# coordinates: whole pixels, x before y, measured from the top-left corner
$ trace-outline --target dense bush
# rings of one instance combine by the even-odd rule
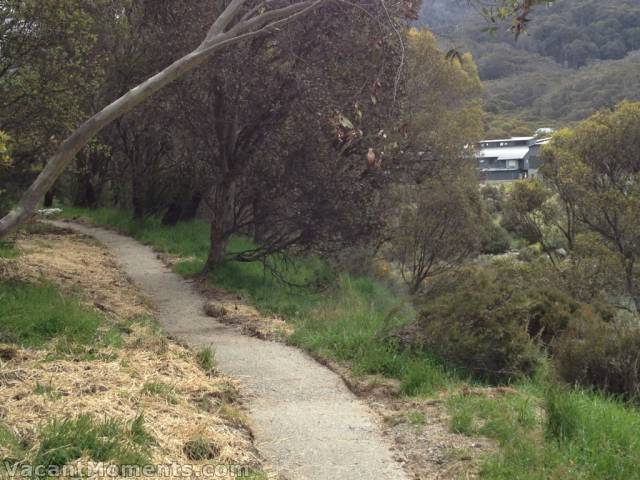
[[[487,227],[487,234],[481,246],[482,253],[487,254],[492,254],[494,255],[506,253],[510,249],[511,243],[511,238],[507,231],[499,225],[492,222]]]
[[[552,342],[553,359],[561,378],[571,384],[578,384],[589,388],[594,387],[604,393],[618,395],[630,400],[640,400],[640,329],[636,326],[604,322],[596,312],[587,310],[584,315],[571,321],[567,329]]]
[[[395,336],[402,347],[430,352],[479,378],[495,382],[501,382],[532,374],[540,363],[541,356],[549,352],[559,352],[564,356],[557,358],[557,363],[576,362],[583,335],[575,335],[575,326],[597,321],[603,325],[607,325],[603,318],[611,319],[608,310],[598,305],[586,305],[575,300],[563,292],[559,278],[541,262],[532,264],[510,261],[500,261],[488,266],[470,268],[455,276],[455,282],[448,283],[448,289],[439,289],[425,301],[417,321],[396,331]],[[580,375],[574,374],[562,376],[573,382]],[[627,361],[620,358],[614,360],[628,367]],[[594,378],[594,386],[603,383]],[[590,384],[586,377],[581,383]]]
[[[528,330],[533,308],[536,312],[536,333],[542,332],[543,325],[554,325],[562,322],[552,317],[556,312],[551,303],[549,308],[539,308],[531,298],[526,279],[532,274],[525,267],[505,262],[491,267],[471,269],[461,276],[454,289],[428,302],[415,323],[398,331],[397,336],[401,344],[410,348],[428,351],[480,378],[495,382],[500,382],[532,374],[540,363],[540,349]]]

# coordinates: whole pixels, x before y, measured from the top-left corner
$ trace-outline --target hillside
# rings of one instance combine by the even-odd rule
[[[444,47],[469,51],[473,54],[486,87],[487,131],[496,135],[525,132],[537,126],[557,126],[583,119],[598,109],[612,106],[624,99],[636,100],[640,98],[640,6],[637,2],[629,0],[596,1],[560,0],[549,7],[537,7],[532,16],[532,23],[528,33],[516,42],[511,34],[500,30],[494,35],[484,32],[485,21],[463,1],[426,0],[422,9],[420,23],[428,26],[437,33]]]

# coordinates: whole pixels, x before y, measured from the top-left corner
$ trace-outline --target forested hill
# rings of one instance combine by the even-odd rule
[[[558,0],[550,7],[537,7],[534,11],[529,31],[516,42],[512,35],[501,29],[494,35],[483,32],[487,25],[477,12],[468,7],[465,0],[425,0],[419,22],[435,31],[444,47],[470,51],[474,56],[487,89],[486,111],[488,133],[496,135],[522,133],[539,126],[557,126],[586,118],[595,110],[614,105],[624,99],[640,100],[640,2],[636,0]]]

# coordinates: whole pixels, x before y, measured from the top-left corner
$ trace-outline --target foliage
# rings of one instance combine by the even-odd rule
[[[504,206],[504,216],[502,220],[502,226],[519,238],[523,239],[532,244],[539,244],[555,266],[554,251],[562,246],[559,242],[559,231],[565,231],[561,222],[559,206],[553,196],[553,192],[537,179],[515,181],[512,189],[506,198]]]
[[[512,240],[508,232],[501,226],[492,221],[488,221],[486,229],[487,231],[481,245],[481,252],[485,254],[496,255],[505,253],[510,249]]]
[[[12,199],[24,187],[42,167],[42,162],[87,112],[92,106],[96,88],[103,76],[105,60],[108,55],[109,43],[118,31],[119,8],[124,2],[113,0],[6,0],[0,9],[0,46],[3,52],[0,61],[0,129],[12,137],[13,168],[10,172],[7,195]]]
[[[0,131],[0,173],[7,169],[11,167],[12,161],[9,150],[9,146],[10,138],[5,132]]]
[[[386,215],[388,219],[386,233],[388,247],[385,253],[392,262],[397,262],[402,276],[412,292],[418,292],[427,278],[453,268],[477,251],[482,234],[479,224],[480,212],[473,161],[464,145],[479,140],[481,129],[481,113],[479,99],[481,87],[473,59],[466,54],[451,62],[439,49],[435,37],[428,31],[411,29],[408,34],[406,98],[402,102],[402,116],[404,123],[389,149],[391,154],[397,156],[399,165],[386,167],[393,178]]]
[[[640,329],[634,325],[603,322],[595,312],[589,312],[581,318],[572,320],[565,331],[552,344],[553,357],[560,376],[568,383],[581,385],[587,388],[594,388],[606,394],[617,395],[629,400],[640,400]]]
[[[406,97],[403,103],[401,138],[397,141],[402,153],[399,157],[403,164],[396,175],[405,183],[420,182],[426,177],[432,177],[445,172],[451,175],[459,175],[469,166],[470,154],[463,146],[479,140],[482,134],[482,113],[480,99],[482,87],[473,58],[469,55],[463,55],[451,62],[438,47],[436,37],[426,29],[418,30],[411,29],[408,34]]]
[[[374,235],[381,223],[376,211],[385,181],[381,171],[369,167],[364,157],[368,147],[375,147],[382,159],[384,147],[380,129],[391,130],[395,116],[394,101],[402,92],[395,83],[401,60],[397,31],[404,35],[404,9],[398,6],[361,1],[352,5],[327,3],[319,7],[321,14],[308,16],[304,23],[291,23],[286,32],[274,31],[246,41],[241,48],[221,53],[163,93],[160,99],[120,119],[100,141],[112,147],[113,169],[104,175],[110,179],[117,207],[132,207],[138,220],[150,214],[166,212],[163,220],[169,224],[194,216],[198,208],[210,219],[211,233],[207,269],[222,264],[230,237],[241,234],[254,236],[254,248],[236,255],[245,262],[292,247],[327,251]],[[164,9],[140,0],[126,15],[127,29],[114,54],[113,63],[119,67],[111,70],[104,90],[122,91],[138,79],[147,77],[198,40],[214,13],[209,1],[162,2]],[[345,75],[342,61],[345,57],[360,67]],[[146,62],[138,62],[131,52],[144,56]]]
[[[564,183],[552,182],[566,208],[573,211],[582,228],[599,236],[603,245],[617,258],[624,275],[626,294],[635,302],[636,308],[640,307],[640,288],[638,282],[638,261],[640,257],[640,218],[637,213],[640,208],[640,164],[637,153],[637,146],[640,141],[640,103],[623,103],[612,111],[602,111],[577,126],[574,130],[559,132],[544,153],[545,165],[542,171],[547,172],[552,180],[561,174],[565,179]]]
[[[472,178],[452,178],[448,177],[425,181],[415,186],[398,186],[400,198],[397,217],[391,225],[391,243],[390,250],[392,259],[398,263],[402,277],[409,286],[412,293],[417,293],[427,279],[453,269],[479,250],[483,232],[481,226],[482,214],[476,186]]]
[[[562,309],[567,300],[555,297],[553,292],[534,285],[532,280],[537,275],[525,266],[506,262],[498,262],[495,266],[483,268],[469,268],[456,275],[456,281],[452,289],[427,299],[416,322],[399,330],[395,335],[406,347],[414,350],[431,352],[454,366],[465,370],[480,378],[495,382],[500,382],[533,374],[540,363],[540,352],[535,340],[537,335],[549,334],[557,328],[556,324],[566,321]]]
[[[446,0],[424,1],[420,22],[427,25],[442,37],[443,42],[472,52],[487,90],[486,108],[489,113],[486,119],[487,137],[502,138],[520,133],[529,134],[542,126],[558,127],[564,123],[584,119],[600,108],[613,106],[623,100],[639,100],[640,78],[637,74],[639,58],[637,52],[640,48],[640,9],[634,0],[565,0],[552,3],[549,7],[537,6],[532,9],[527,34],[517,40],[498,25],[490,24],[489,28],[499,26],[493,36],[485,33],[487,25],[466,2],[450,2]]]

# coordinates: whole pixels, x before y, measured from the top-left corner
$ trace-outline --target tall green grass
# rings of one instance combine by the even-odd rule
[[[98,225],[109,227],[129,235],[146,244],[152,245],[157,251],[199,260],[203,263],[207,256],[209,244],[209,229],[206,223],[196,220],[188,222],[182,222],[173,227],[162,226],[159,217],[149,217],[142,220],[135,220],[132,214],[118,210],[105,208],[92,210],[68,207],[64,207],[62,217],[68,219],[85,218]]]
[[[90,344],[97,340],[101,333],[99,329],[104,319],[99,313],[80,305],[77,300],[61,295],[54,285],[48,284],[30,284],[7,281],[0,281],[0,342],[13,343],[25,346],[41,346],[54,338],[69,344]],[[110,330],[108,336],[114,341],[118,341]]]
[[[640,414],[636,408],[592,393],[555,387],[546,390],[540,398],[522,394],[495,398],[455,395],[449,399],[452,431],[472,436],[481,435],[497,440],[500,446],[500,453],[488,457],[482,466],[481,478],[505,480],[545,479],[624,480],[640,478],[640,473],[637,467],[640,463]]]

